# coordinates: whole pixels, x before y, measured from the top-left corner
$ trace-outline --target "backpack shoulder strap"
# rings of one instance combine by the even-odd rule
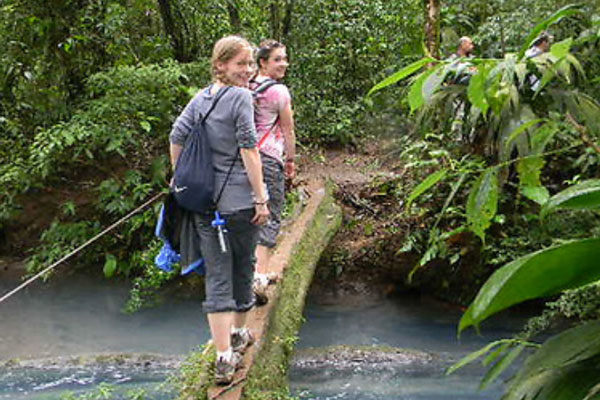
[[[259,94],[264,92],[268,89],[273,86],[281,83],[273,79],[269,78],[268,78],[258,84],[258,85],[253,91],[254,94]]]
[[[208,110],[205,115],[201,116],[200,123],[204,123],[208,117],[215,107],[218,102],[223,96],[230,88],[229,86],[223,88],[218,92],[216,97]]]

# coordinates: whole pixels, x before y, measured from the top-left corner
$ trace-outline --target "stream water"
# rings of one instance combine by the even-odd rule
[[[299,335],[300,339],[296,346],[296,359],[302,359],[303,352],[313,348],[322,349],[327,346],[358,346],[362,349],[388,347],[407,349],[420,353],[407,362],[388,362],[352,363],[348,366],[324,368],[320,371],[305,367],[302,362],[295,362],[290,370],[290,382],[293,393],[303,399],[326,400],[340,399],[355,400],[451,400],[500,399],[504,385],[497,383],[482,391],[478,390],[479,382],[486,371],[478,363],[460,370],[447,377],[445,373],[446,369],[467,354],[484,346],[492,340],[509,337],[520,329],[526,320],[525,315],[504,314],[482,325],[482,336],[476,335],[473,330],[465,332],[457,339],[456,330],[462,311],[429,300],[410,297],[403,297],[362,304],[320,304],[309,298],[305,311],[305,321]]]
[[[68,398],[69,391],[76,395],[115,391],[114,399],[129,399],[166,400],[174,397],[170,388],[162,384],[169,375],[177,370],[177,361],[209,339],[209,331],[200,307],[200,299],[191,300],[171,298],[160,306],[130,315],[121,312],[128,295],[128,284],[82,273],[74,273],[67,277],[44,284],[37,283],[0,305],[0,400],[55,400]],[[303,399],[400,399],[404,400],[471,399],[498,399],[502,388],[499,384],[481,393],[476,390],[484,369],[471,367],[449,377],[444,376],[445,368],[460,357],[496,338],[505,337],[519,328],[524,319],[515,315],[498,318],[483,328],[484,338],[468,333],[458,342],[456,338],[456,325],[462,313],[438,304],[411,298],[389,299],[360,305],[320,304],[310,297],[305,311],[306,321],[301,330],[297,355],[290,369],[290,383],[293,393]],[[336,345],[361,346],[390,346],[416,350],[427,356],[424,362],[388,364],[374,362],[342,367],[313,367],[301,361],[309,348],[321,349]],[[112,359],[106,358],[87,363],[84,355],[115,354],[152,354],[156,356],[130,356]],[[0,294],[14,287],[19,281],[0,277]]]

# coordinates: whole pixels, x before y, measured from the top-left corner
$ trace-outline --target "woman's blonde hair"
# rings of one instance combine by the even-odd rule
[[[213,50],[211,62],[211,73],[214,81],[219,80],[227,85],[231,82],[227,82],[223,73],[218,69],[217,64],[220,63],[225,63],[238,55],[242,51],[246,49],[252,52],[252,46],[248,41],[240,36],[234,35],[230,35],[222,38],[215,43]]]

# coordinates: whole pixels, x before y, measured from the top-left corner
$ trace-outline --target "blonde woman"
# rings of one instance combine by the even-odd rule
[[[217,353],[215,379],[218,384],[230,384],[243,352],[253,341],[251,333],[245,326],[246,313],[254,306],[255,301],[252,289],[253,268],[252,264],[259,226],[266,222],[269,214],[267,193],[263,181],[261,162],[257,147],[257,136],[253,119],[253,101],[251,93],[247,88],[252,71],[252,48],[246,40],[237,36],[228,36],[218,41],[214,46],[212,58],[213,83],[199,92],[189,103],[174,124],[170,137],[170,162],[175,166],[194,124],[214,105],[205,122],[205,129],[211,149],[215,178],[215,196],[217,210],[226,221],[225,250],[220,242],[217,229],[211,225],[215,213],[195,213],[193,218],[196,232],[200,239],[200,248],[205,261],[205,276],[206,298],[202,306],[207,314],[212,337]],[[222,190],[221,196],[217,199],[218,193]]]

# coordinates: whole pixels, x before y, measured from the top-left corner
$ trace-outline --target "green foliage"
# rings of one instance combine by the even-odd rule
[[[82,97],[85,78],[113,65],[133,64],[141,61],[156,62],[165,58],[170,52],[161,36],[158,16],[154,11],[154,2],[150,0],[54,1],[48,3],[31,0],[7,0],[0,16],[0,31],[4,39],[0,45],[0,91],[4,94],[0,98],[0,107],[20,128],[22,140],[29,141],[37,127],[48,127],[70,116],[72,107],[77,105]]]
[[[498,59],[445,60],[432,66],[429,59],[423,59],[404,68],[374,86],[370,92],[379,90],[419,72],[419,67],[429,67],[410,81],[407,99],[412,109],[417,111],[416,129],[426,133],[433,131],[445,137],[450,143],[456,141],[459,133],[463,147],[451,154],[458,159],[465,153],[474,153],[484,157],[483,171],[456,171],[446,180],[461,179],[460,183],[473,173],[482,174],[472,184],[465,206],[466,226],[483,241],[495,217],[511,167],[515,163],[519,181],[519,193],[541,206],[550,198],[549,190],[542,182],[542,172],[548,156],[561,140],[573,142],[574,129],[563,120],[566,111],[586,124],[586,128],[594,131],[600,107],[594,99],[573,88],[584,77],[578,59],[571,54],[573,40],[569,38],[553,45],[550,52],[531,59],[511,52]],[[441,211],[431,232],[428,248],[419,264],[445,254],[440,239],[446,236],[435,229],[443,215]],[[533,28],[533,32],[539,32],[547,27],[579,12],[579,8],[572,6],[557,11]],[[437,175],[432,175],[418,185],[407,200],[408,205],[424,190],[430,189],[430,180],[436,181]],[[471,75],[467,85],[455,84],[447,78],[462,73]],[[534,75],[541,77],[541,83],[534,92],[528,77]],[[444,209],[450,208],[451,201],[448,197]],[[446,150],[453,145],[445,145]]]
[[[560,209],[592,209],[600,206],[600,180],[595,179],[591,179],[572,186],[551,197],[543,206],[541,210],[541,218],[545,218],[550,213]]]
[[[459,326],[459,332],[472,325],[476,326],[483,320],[496,313],[513,305],[529,299],[548,296],[559,293],[564,290],[581,286],[600,279],[600,272],[597,268],[597,261],[600,256],[600,238],[576,241],[536,252],[516,260],[497,270],[481,288],[478,295],[462,317]]]
[[[446,169],[442,169],[430,175],[416,187],[415,187],[411,193],[408,197],[406,203],[406,208],[409,209],[411,204],[416,198],[420,196],[437,183],[445,178],[447,171]]]
[[[97,222],[89,221],[85,221],[66,223],[61,223],[55,220],[48,229],[43,232],[40,239],[42,244],[38,246],[34,255],[30,257],[27,265],[27,269],[30,273],[34,273],[43,269],[52,263],[59,260],[89,239],[101,231],[101,225]]]
[[[287,42],[291,65],[288,82],[294,96],[294,107],[296,111],[297,132],[301,140],[311,142],[316,140],[327,143],[351,142],[355,136],[360,134],[368,106],[361,98],[377,79],[381,72],[391,64],[404,63],[403,57],[411,57],[420,52],[420,31],[414,28],[417,22],[405,15],[420,15],[420,2],[409,0],[399,2],[352,0],[342,2],[327,0],[305,0],[296,2],[292,27]]]
[[[15,194],[23,193],[32,187],[56,181],[56,175],[88,169],[98,169],[112,175],[111,163],[134,168],[146,168],[154,162],[153,158],[165,153],[164,144],[157,140],[169,130],[170,120],[164,116],[174,115],[176,111],[174,106],[184,104],[188,96],[185,86],[186,78],[181,69],[174,63],[167,63],[163,66],[155,65],[140,68],[118,67],[109,72],[96,74],[89,79],[87,89],[91,99],[67,122],[60,123],[38,133],[29,149],[29,155],[18,164],[4,166],[0,175],[3,185],[1,192],[8,201],[2,203],[2,216],[10,216]],[[135,200],[140,199],[138,190]]]
[[[404,79],[413,74],[424,67],[424,66],[435,62],[436,60],[429,58],[424,58],[413,63],[405,67],[388,77],[371,88],[367,94],[369,96],[376,92],[380,90],[396,83]]]
[[[573,399],[598,399],[597,385],[599,381],[600,371],[598,364],[600,357],[600,321],[595,321],[569,329],[547,340],[544,345],[526,360],[524,365],[511,384],[510,388],[503,398],[507,400],[542,399],[546,400]]]
[[[563,18],[578,14],[582,11],[574,5],[567,5],[554,13],[549,17],[538,23],[535,27],[530,33],[525,40],[524,43],[519,52],[519,58],[523,57],[526,51],[531,45],[535,40],[540,33],[545,30],[550,26],[554,24],[559,22]],[[563,51],[558,55],[554,54],[554,50],[551,52],[557,57],[565,56],[568,52],[568,47],[565,49],[563,46]]]
[[[205,344],[196,351],[190,353],[184,362],[180,370],[181,374],[173,375],[169,380],[174,386],[179,388],[180,394],[178,398],[180,400],[189,399],[191,395],[196,399],[201,400],[208,399],[208,388],[212,386],[214,373],[214,366],[216,355],[213,344]]]
[[[495,216],[497,210],[498,196],[498,188],[497,171],[494,169],[488,169],[476,180],[472,188],[466,205],[467,219],[470,229],[481,238],[482,241],[485,241],[485,230],[490,226],[492,218]]]
[[[596,238],[576,241],[529,254],[506,265],[495,272],[482,287],[476,298],[464,314],[459,324],[459,332],[472,325],[476,326],[491,315],[512,305],[529,299],[549,296],[573,288],[551,306],[560,310],[561,315],[594,318],[592,322],[566,330],[545,342],[535,353],[528,358],[512,382],[503,399],[560,399],[564,398],[583,399],[596,398],[598,381],[597,362],[600,356],[598,312],[599,308],[597,290],[600,275],[597,270],[600,240]],[[595,181],[588,181],[559,193],[556,197],[566,202],[581,195],[580,208],[596,207],[595,202],[586,202],[585,188],[594,187]],[[526,330],[528,336],[533,335],[548,326],[549,316],[557,312],[547,312],[542,316],[532,321]],[[472,361],[491,348],[492,344],[477,354],[472,354],[457,364],[453,370]],[[489,370],[482,385],[499,376],[494,371],[496,366]],[[558,207],[561,203],[553,198],[548,201]],[[510,353],[506,352],[506,364],[512,362]],[[586,301],[581,301],[587,293],[591,295]]]
[[[166,133],[179,107],[186,103],[189,93],[183,83],[190,83],[187,77],[204,66],[195,64],[187,67],[188,75],[174,62],[140,68],[118,67],[109,72],[96,74],[88,80],[87,90],[90,98],[71,120],[59,124],[37,134],[29,156],[21,165],[4,168],[0,177],[6,184],[1,191],[7,194],[2,204],[4,216],[10,216],[18,205],[15,201],[15,194],[26,192],[29,188],[55,184],[62,185],[64,180],[68,180],[67,191],[87,193],[82,199],[65,203],[64,212],[41,237],[41,243],[28,263],[30,273],[38,271],[88,240],[101,229],[132,210],[156,191],[164,188],[167,180]],[[128,276],[140,275],[151,265],[159,246],[149,246],[146,254],[138,254],[150,241],[157,210],[147,210],[130,219],[118,229],[117,233],[105,236],[89,247],[77,257],[87,263],[104,263],[104,273],[108,278],[117,274]],[[170,278],[156,273],[145,282],[136,284],[129,309],[134,309],[140,306],[150,288],[157,288]],[[75,184],[82,176],[90,181]],[[107,258],[101,261],[106,252]]]
[[[597,141],[599,105],[586,86],[582,55],[575,39],[578,28],[571,27],[571,33],[553,45],[548,53],[530,59],[524,58],[524,51],[541,31],[560,21],[561,26],[578,23],[589,27],[589,20],[580,13],[581,7],[569,6],[552,13],[542,13],[542,22],[530,29],[531,35],[525,42],[511,44],[513,52],[522,47],[521,53],[505,53],[494,59],[476,59],[440,62],[421,71],[408,68],[395,75],[403,79],[416,74],[410,81],[406,99],[413,110],[418,111],[415,127],[429,137],[440,137],[447,155],[439,166],[424,159],[414,162],[423,169],[436,165],[436,173],[419,182],[407,197],[407,202],[412,205],[419,195],[431,209],[420,210],[421,226],[428,226],[429,235],[411,236],[401,251],[417,249],[421,255],[419,266],[444,257],[451,266],[461,257],[449,250],[455,238],[467,228],[484,240],[483,259],[495,265],[515,256],[513,261],[493,273],[461,319],[459,332],[472,325],[476,326],[492,314],[525,300],[559,294],[574,288],[558,300],[560,306],[549,315],[577,314],[596,321],[598,317],[597,290],[581,288],[600,279],[597,269],[599,243],[597,214],[591,210],[597,206],[596,180],[584,181],[595,173],[586,165],[595,165],[599,155],[592,156],[596,145],[585,138],[586,133]],[[588,331],[566,331],[560,340],[545,342],[510,384],[505,399],[571,399],[596,398],[599,392],[597,364],[600,350],[587,338],[599,334],[595,326]],[[497,378],[529,345],[522,337],[492,343],[458,363],[458,368],[481,357],[489,368],[481,384],[482,388]],[[469,153],[480,156],[481,164],[475,168],[458,167]],[[470,73],[467,85],[456,85],[451,79],[461,69]],[[532,333],[547,325],[549,317],[545,316],[529,328]],[[560,191],[567,182],[582,182],[551,197],[550,193]],[[565,210],[545,219],[545,226],[540,226],[541,217],[561,208]],[[557,351],[564,341],[572,341],[570,350]],[[530,76],[536,76],[541,84],[532,88]],[[506,0],[500,18],[513,5]],[[460,189],[475,176],[467,193]],[[434,185],[445,170],[444,184]],[[459,210],[451,219],[447,213],[453,208]],[[373,90],[389,86],[386,82],[380,82]],[[568,363],[556,361],[561,356],[572,361]],[[408,149],[416,155],[421,149]],[[445,197],[444,207],[438,206]],[[583,144],[591,148],[581,150]],[[554,245],[537,251],[540,247]]]
[[[158,294],[158,290],[178,275],[178,269],[174,268],[173,272],[168,273],[154,266],[154,259],[162,246],[162,241],[155,238],[142,250],[135,251],[131,257],[129,263],[134,266],[137,266],[139,275],[134,278],[128,301],[123,310],[128,313],[133,313],[145,307],[150,307],[158,304],[159,299]]]

